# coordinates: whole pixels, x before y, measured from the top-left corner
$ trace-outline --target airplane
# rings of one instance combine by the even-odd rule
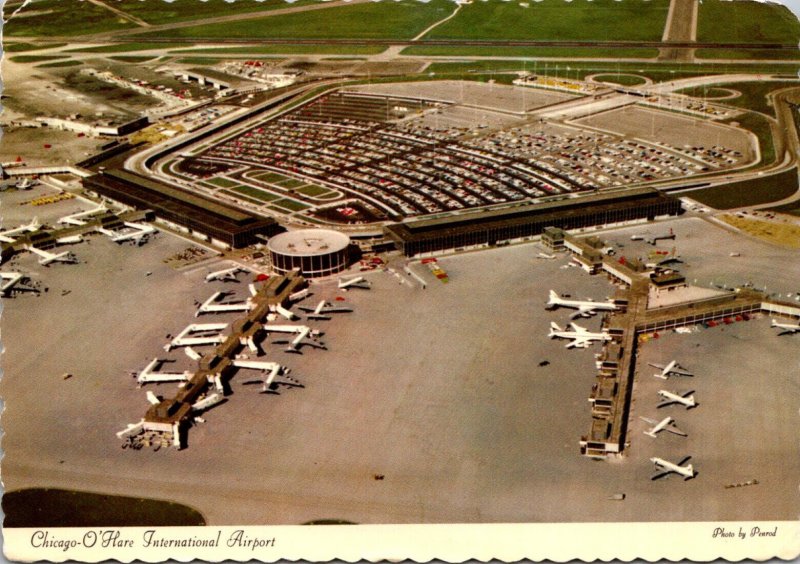
[[[56,239],[57,244],[72,244],[79,243],[83,241],[83,236],[79,234],[78,235],[66,236],[61,237]]]
[[[151,382],[172,382],[176,381],[187,382],[192,376],[192,372],[186,371],[179,373],[156,372],[166,361],[155,358],[136,376],[137,381],[140,385]]]
[[[556,258],[556,254],[550,254],[539,252],[536,258],[541,259],[546,259],[551,260]]]
[[[128,241],[140,246],[147,242],[149,236],[155,234],[157,231],[153,226],[146,225],[130,222],[124,222],[125,226],[133,229],[133,231],[119,235],[112,236],[112,241],[119,244]]]
[[[31,232],[38,230],[41,226],[37,218],[34,218],[30,223],[19,226],[18,227],[0,232],[0,242],[13,243],[16,241],[10,235],[15,235],[26,231]]]
[[[147,400],[153,405],[157,405],[161,403],[161,399],[152,392],[153,391],[148,390],[146,393]]]
[[[52,253],[42,250],[30,245],[26,245],[25,249],[34,253],[40,256],[39,263],[44,266],[48,266],[54,262],[61,262],[69,264],[74,264],[78,262],[73,252],[67,251],[60,253]]]
[[[210,273],[205,277],[205,282],[210,282],[215,280],[222,281],[228,281],[237,282],[236,274],[240,272],[247,272],[247,269],[237,265],[235,267]]]
[[[371,285],[363,276],[357,276],[348,280],[341,278],[338,281],[338,288],[344,290],[350,289],[351,288],[370,289]]]
[[[653,426],[649,429],[644,431],[644,434],[655,438],[660,431],[664,430],[671,433],[685,437],[689,435],[676,427],[675,420],[671,417],[666,417],[660,421],[658,421],[644,417],[639,418]]]
[[[216,292],[204,302],[201,304],[195,314],[195,318],[205,313],[216,313],[229,312],[250,311],[256,306],[250,299],[242,302],[215,303],[216,301],[227,294],[223,292]]]
[[[679,365],[677,361],[673,360],[668,365],[664,365],[653,363],[648,363],[648,365],[662,371],[658,374],[653,375],[658,378],[667,379],[671,376],[679,376],[692,377],[695,375]]]
[[[302,354],[299,347],[305,345],[326,350],[326,346],[316,338],[323,334],[317,330],[312,330],[309,326],[295,325],[296,326],[267,325],[264,329],[268,332],[294,333],[298,335],[291,342],[287,339],[276,340],[275,344],[289,344],[285,351],[286,352]]]
[[[671,227],[668,233],[653,236],[649,237],[644,234],[635,234],[631,236],[631,240],[644,240],[649,244],[655,246],[658,240],[675,240],[676,237]]]
[[[578,311],[571,316],[571,320],[577,317],[588,317],[594,315],[598,310],[609,311],[619,310],[619,306],[609,301],[605,302],[584,301],[576,300],[570,300],[562,298],[554,291],[550,289],[549,298],[546,309],[553,310],[559,307],[576,308]]]
[[[571,331],[559,327],[554,321],[550,325],[551,329],[548,335],[551,338],[557,338],[572,339],[572,341],[566,345],[566,348],[587,348],[592,341],[604,341],[611,340],[611,336],[606,332],[590,332],[583,327],[579,326],[574,323],[570,323]]]
[[[329,302],[322,300],[316,307],[304,306],[298,306],[302,311],[311,312],[305,316],[309,319],[314,319],[329,320],[332,318],[328,315],[323,315],[327,313],[352,312],[352,308],[332,306]]]
[[[275,378],[279,375],[288,373],[288,369],[275,362],[270,362],[251,360],[237,359],[233,361],[233,365],[238,368],[260,370],[264,372],[269,372],[263,386],[262,392],[266,393],[270,388]]]
[[[669,474],[674,473],[683,476],[685,481],[694,478],[696,474],[691,463],[689,465],[683,466],[692,456],[687,456],[676,464],[657,457],[650,458],[650,461],[655,464],[657,473],[651,477],[651,480],[656,480]]]
[[[771,323],[771,328],[778,328],[783,330],[777,335],[793,334],[800,331],[800,323],[797,324],[781,323],[773,319]]]
[[[658,394],[663,398],[662,402],[657,405],[657,408],[665,407],[669,405],[678,404],[684,405],[688,409],[694,408],[698,405],[695,400],[693,395],[694,391],[689,391],[682,394],[678,394],[664,390],[659,390]]]
[[[16,272],[10,272],[6,273],[0,272],[0,296],[5,297],[10,297],[15,292],[29,291],[38,293],[40,289],[25,284],[24,281],[29,278],[24,274]]]
[[[83,218],[103,212],[108,209],[104,203],[100,203],[97,208],[65,216],[57,220],[58,223],[70,224],[71,225],[82,226],[86,224]]]
[[[220,332],[227,328],[228,323],[207,323],[205,324],[190,324],[168,343],[164,346],[164,350],[168,352],[174,347],[182,347],[196,345],[216,345],[222,343],[226,339]]]

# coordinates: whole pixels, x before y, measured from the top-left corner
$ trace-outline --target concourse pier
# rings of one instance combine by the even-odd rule
[[[567,249],[584,268],[592,274],[604,272],[613,280],[624,285],[622,302],[627,301],[627,307],[621,312],[608,313],[603,320],[603,326],[612,335],[613,340],[605,343],[602,352],[597,355],[597,375],[588,401],[592,404],[590,431],[580,439],[580,451],[585,456],[602,458],[621,454],[626,447],[626,437],[638,345],[650,334],[686,326],[719,321],[724,323],[749,319],[752,314],[764,313],[800,318],[800,308],[794,304],[771,300],[762,292],[747,288],[724,292],[711,291],[687,285],[683,276],[671,269],[648,269],[639,262],[622,263],[613,257],[600,255],[595,237],[579,239],[554,228],[548,228],[546,235],[555,249]]]
[[[148,409],[143,420],[116,434],[119,438],[128,440],[131,445],[142,435],[148,435],[149,440],[160,440],[163,445],[171,445],[180,449],[185,445],[186,434],[196,414],[224,400],[224,384],[236,370],[236,357],[246,346],[253,352],[257,352],[256,343],[265,337],[267,315],[278,307],[288,306],[292,295],[306,287],[306,280],[294,270],[284,275],[271,277],[260,286],[252,300],[255,307],[231,324],[232,330],[225,340],[198,360],[198,368],[179,389],[175,397],[162,400]]]

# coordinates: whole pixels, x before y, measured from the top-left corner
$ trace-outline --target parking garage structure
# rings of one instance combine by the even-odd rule
[[[270,239],[267,245],[269,252],[273,270],[280,274],[285,274],[297,269],[305,278],[321,277],[331,275],[343,271],[348,265],[350,240],[348,236],[337,231],[322,229],[303,229],[282,233]]]

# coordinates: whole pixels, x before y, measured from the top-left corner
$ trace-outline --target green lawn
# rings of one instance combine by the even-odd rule
[[[685,195],[701,203],[716,209],[729,209],[746,206],[761,204],[780,200],[789,196],[795,192],[798,186],[796,170],[790,170],[779,174],[702,189],[686,192]]]
[[[562,0],[543,0],[539,2],[531,2],[528,8],[521,7],[518,2],[504,2],[497,0],[490,0],[485,2],[479,1],[463,6],[457,16],[432,30],[424,39],[477,39],[562,40],[660,40],[663,33],[669,4],[669,0],[652,0],[646,3],[639,0],[629,0],[618,2],[611,0],[595,0],[591,2],[575,2],[567,3]]]
[[[142,2],[137,1],[115,2],[116,7],[151,24],[160,24],[239,14],[267,12],[276,9],[319,3],[319,0],[298,0],[290,4],[283,0],[237,0],[233,2],[227,2],[223,0],[175,0],[170,2],[146,0]]]
[[[333,45],[321,43],[317,45],[301,44],[262,45],[249,47],[207,48],[190,49],[183,51],[173,51],[172,55],[180,55],[198,53],[218,55],[224,56],[234,54],[252,55],[291,54],[327,54],[366,55],[379,53],[385,50],[386,46],[354,45]]]
[[[36,36],[45,38],[51,36],[63,35],[68,36],[76,36],[137,27],[132,23],[102,7],[86,1],[82,2],[76,2],[72,0],[39,0],[26,7],[20,14],[24,14],[25,10],[33,12],[43,11],[43,13],[25,17],[14,17],[2,27],[5,36]]]
[[[298,189],[297,192],[301,193],[312,198],[316,198],[331,191],[327,188],[316,185],[308,185]]]
[[[39,62],[46,61],[51,61],[55,60],[68,58],[67,55],[18,55],[10,57],[10,60],[14,62],[25,63]]]
[[[433,45],[429,46],[415,46],[406,48],[402,51],[402,55],[421,56],[489,56],[520,57],[540,57],[591,58],[631,58],[654,59],[658,54],[658,49],[642,48],[614,48],[592,47],[537,47],[515,46],[462,46]]]
[[[626,74],[622,74],[618,75],[614,74],[607,74],[605,75],[600,75],[595,77],[595,80],[626,86],[636,86],[645,84],[645,80],[643,77]]]
[[[150,36],[166,37],[243,38],[258,38],[265,37],[282,39],[305,38],[339,39],[348,38],[372,39],[411,38],[436,21],[443,18],[453,10],[453,4],[447,0],[432,0],[426,4],[408,0],[400,2],[356,4],[271,17],[264,17],[218,24],[209,24],[141,34],[143,38]]]
[[[78,66],[83,64],[83,61],[70,60],[65,61],[61,61],[37,65],[37,68],[46,68],[67,67]]]
[[[771,128],[767,118],[759,114],[752,112],[748,112],[729,120],[725,120],[724,123],[733,122],[737,122],[741,127],[754,133],[758,138],[762,160],[761,166],[770,164],[774,162],[776,157]]]
[[[796,87],[800,87],[800,82],[796,81],[776,82],[758,82],[757,81],[714,85],[724,88],[729,88],[741,92],[741,96],[727,100],[722,101],[722,103],[746,109],[761,112],[774,117],[775,113],[773,107],[767,103],[767,94],[773,91],[792,86]]]
[[[727,59],[770,60],[800,60],[800,50],[793,50],[737,49],[698,49],[695,54],[698,59]]]
[[[243,185],[232,188],[231,190],[237,193],[252,197],[263,202],[269,202],[277,199],[278,196],[254,187]]]
[[[206,181],[206,182],[214,185],[218,187],[228,188],[239,185],[239,182],[233,181],[226,178],[216,177],[218,178],[213,178]]]
[[[290,179],[283,175],[277,173],[271,172],[260,172],[251,174],[252,177],[260,181],[267,183],[275,183],[283,181]]]
[[[745,2],[734,2],[722,0],[705,0],[699,5],[697,39],[701,42],[780,43],[796,45],[800,39],[800,23],[787,7],[776,2],[762,3],[753,1]]]
[[[67,44],[61,43],[55,43],[35,44],[23,42],[19,42],[17,43],[13,43],[5,44],[3,47],[5,51],[10,53],[19,52],[34,51],[38,50],[63,47]]]
[[[214,65],[220,62],[220,59],[216,58],[206,57],[189,57],[180,59],[176,60],[180,64],[203,65]]]
[[[182,47],[187,45],[179,43],[140,42],[124,42],[121,43],[91,47],[72,49],[67,52],[90,53],[124,53],[136,51],[158,49],[168,49]]]
[[[293,200],[286,199],[282,199],[273,202],[273,206],[276,206],[287,210],[294,211],[300,211],[306,209],[311,206],[297,202]]]
[[[289,179],[276,183],[283,188],[288,190],[296,188],[303,186],[307,184],[305,181],[289,178]]]
[[[726,96],[730,94],[730,91],[713,87],[702,86],[700,87],[696,87],[686,88],[676,91],[678,93],[698,98],[716,98]],[[730,100],[726,100],[723,102],[730,102]]]

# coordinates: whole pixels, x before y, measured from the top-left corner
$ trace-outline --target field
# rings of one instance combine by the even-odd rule
[[[248,47],[237,47],[199,48],[170,52],[175,55],[179,55],[199,53],[223,56],[240,54],[253,55],[290,54],[329,54],[333,55],[376,54],[385,50],[385,46],[353,45],[332,45],[321,42],[318,44],[295,44],[263,45]]]
[[[655,58],[658,53],[657,49],[641,48],[580,47],[536,47],[514,46],[460,46],[433,45],[429,46],[415,46],[406,48],[402,51],[402,55],[425,56],[491,56],[514,57],[547,57],[590,58],[639,58],[646,59]]]
[[[136,51],[158,49],[166,49],[187,46],[184,44],[179,43],[147,42],[128,42],[123,43],[71,49],[66,52],[83,53],[126,53]]]
[[[781,60],[785,59],[794,60],[800,59],[800,51],[796,50],[770,49],[706,49],[697,49],[696,54],[697,59],[752,59]]]
[[[289,4],[282,0],[241,0],[233,2],[228,2],[224,0],[205,0],[201,2],[196,0],[176,0],[169,2],[160,1],[128,2],[114,6],[147,22],[155,25],[248,13],[253,13],[256,17],[261,13],[276,9],[292,7],[318,3],[320,0],[297,0]]]
[[[660,40],[664,28],[669,2],[665,0],[653,0],[645,5],[635,0],[628,2],[616,2],[612,0],[596,0],[591,3],[566,3],[559,0],[544,0],[525,8],[515,2],[476,2],[463,6],[454,18],[433,29],[423,39],[508,39],[531,40],[585,40],[592,41],[615,40]]]
[[[718,209],[729,209],[766,203],[783,199],[793,194],[798,188],[796,173],[792,170],[770,177],[764,177],[683,193],[687,196],[705,205]]]
[[[800,82],[796,81],[778,82],[755,82],[740,82],[733,84],[724,84],[714,85],[723,88],[731,88],[741,93],[741,96],[723,101],[724,104],[730,105],[762,113],[774,117],[775,113],[772,105],[768,103],[767,96],[770,92],[789,87],[800,87]]]
[[[81,2],[77,3],[54,0],[41,0],[30,6],[30,11],[42,12],[35,15],[13,18],[3,26],[3,33],[7,36],[23,36],[48,37],[54,35],[74,36],[133,28],[135,25],[110,11],[89,2]]]
[[[779,3],[741,2],[732,2],[721,0],[705,0],[699,5],[697,40],[701,42],[726,42],[749,43],[770,42],[796,45],[800,39],[800,23],[787,7]]]
[[[603,75],[594,76],[594,80],[604,82],[628,86],[636,86],[645,84],[646,80],[642,77],[638,75],[620,74],[607,74]]]
[[[374,3],[351,5],[341,7],[246,20],[195,26],[141,34],[141,37],[232,38],[320,38],[331,39],[354,38],[364,39],[411,38],[452,11],[452,3],[446,0],[433,0],[427,4],[412,2]]]
[[[772,243],[791,248],[800,248],[800,227],[795,222],[790,223],[785,220],[780,222],[774,220],[768,221],[759,219],[745,218],[727,214],[719,216],[719,219],[732,226],[748,234]]]

